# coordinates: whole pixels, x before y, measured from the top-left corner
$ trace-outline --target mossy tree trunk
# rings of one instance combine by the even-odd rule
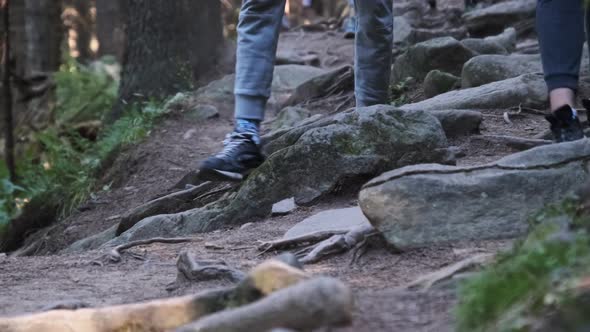
[[[216,0],[201,0],[197,1],[185,0],[170,1],[166,0],[127,0],[127,39],[124,58],[122,79],[119,91],[119,99],[113,110],[111,120],[116,119],[121,116],[126,105],[142,101],[162,98],[179,91],[190,89],[197,80],[214,66],[223,40],[220,2]]]

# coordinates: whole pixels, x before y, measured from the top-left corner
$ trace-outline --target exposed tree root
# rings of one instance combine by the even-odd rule
[[[144,245],[155,243],[159,243],[172,244],[192,242],[198,241],[201,239],[193,238],[150,238],[152,239],[140,240],[131,242],[120,245],[112,249],[109,254],[106,255],[106,257],[110,262],[117,263],[121,261],[121,255],[124,250],[134,247]],[[136,258],[142,258],[137,256]]]
[[[481,135],[479,136],[472,136],[472,140],[476,140],[498,144],[502,144],[514,149],[521,151],[530,149],[535,147],[554,143],[550,140],[540,139],[531,139],[519,137],[499,135]]]
[[[171,291],[176,289],[182,285],[187,283],[211,280],[227,280],[233,282],[239,282],[245,279],[246,275],[244,272],[228,267],[224,261],[220,260],[197,260],[194,253],[186,251],[180,254],[177,262],[178,274],[175,282],[167,286],[167,290]]]
[[[202,206],[218,198],[222,195],[235,187],[235,185],[225,183],[221,186],[213,182],[205,182],[195,186],[191,186],[190,188],[178,191],[156,199],[152,200],[133,209],[126,214],[122,216],[116,234],[119,235],[132,227],[138,222],[145,218],[160,214],[166,214],[175,213]]]
[[[352,319],[353,298],[351,290],[337,279],[321,277],[305,281],[285,289],[280,290],[256,302],[238,308],[215,313],[177,330],[179,332],[203,332],[226,331],[237,332],[268,331],[274,328],[286,328],[296,330],[310,331],[323,327],[342,326],[350,323]]]
[[[169,332],[195,321],[205,316],[216,312],[249,304],[277,291],[298,284],[309,277],[302,271],[279,261],[271,260],[260,265],[251,271],[245,279],[235,286],[218,290],[207,291],[194,295],[140,303],[98,308],[90,308],[75,310],[57,310],[10,318],[0,318],[0,331],[23,332],[53,332],[74,331],[97,332],[129,331],[138,332]],[[350,290],[336,281],[320,282],[326,289],[319,289],[318,282],[313,283],[313,291],[327,296],[336,297],[328,303],[338,303],[343,294],[349,294]],[[272,302],[278,305],[286,305],[301,303],[305,298],[297,294],[303,289],[296,287],[299,291],[291,291],[292,296],[299,296],[297,300],[289,301],[284,295],[278,300]],[[274,317],[275,308],[269,307],[265,302],[255,307],[263,317]],[[340,306],[333,309],[325,308],[323,312],[329,311],[334,318],[317,317],[325,322],[332,322],[342,316]],[[291,306],[289,310],[299,310],[299,307]],[[238,331],[238,326],[229,331]],[[289,312],[281,308],[278,312]],[[330,300],[321,300],[325,303]],[[265,312],[259,310],[271,310]]]
[[[493,261],[494,254],[485,253],[472,256],[458,262],[426,275],[414,281],[405,287],[409,289],[421,289],[425,290],[440,282],[451,278],[458,273],[471,269],[482,266]]]
[[[302,264],[308,264],[315,263],[329,256],[353,250],[353,257],[351,264],[356,263],[360,257],[366,252],[368,243],[377,242],[382,246],[385,246],[397,252],[398,250],[383,240],[381,233],[370,225],[368,226],[360,226],[347,231],[329,231],[312,233],[295,238],[262,243],[258,248],[264,253],[270,250],[282,250],[290,248],[305,246],[294,253]]]

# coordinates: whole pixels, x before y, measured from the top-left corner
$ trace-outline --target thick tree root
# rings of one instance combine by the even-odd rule
[[[309,277],[300,270],[279,261],[271,260],[259,265],[249,273],[247,278],[235,286],[218,290],[208,291],[194,295],[140,303],[99,308],[72,310],[56,310],[12,318],[0,318],[0,331],[21,332],[61,332],[65,331],[110,332],[124,331],[131,332],[167,332],[188,324],[210,314],[223,310],[237,307],[251,303],[275,291],[292,286],[305,280]],[[335,290],[343,292],[340,288],[333,287],[327,290],[331,293]],[[275,302],[279,304],[288,304],[288,302]],[[272,316],[272,312],[267,314]]]
[[[180,254],[177,262],[178,274],[175,282],[167,286],[167,290],[170,291],[174,290],[183,285],[192,282],[197,282],[211,280],[227,280],[231,282],[239,282],[245,279],[247,275],[243,272],[227,266],[225,262],[221,260],[198,260],[193,253],[186,251]]]
[[[472,256],[451,265],[444,267],[444,268],[426,275],[412,282],[405,287],[409,289],[419,289],[426,290],[430,288],[434,285],[440,282],[451,278],[458,273],[485,265],[493,261],[494,254],[484,253]]]
[[[180,212],[205,205],[210,202],[215,200],[228,191],[234,188],[235,184],[227,184],[225,183],[221,186],[213,182],[204,182],[197,186],[193,186],[187,189],[181,190],[150,201],[135,208],[130,211],[122,217],[116,232],[117,236],[121,234],[132,227],[138,222],[145,218],[160,214],[168,214]]]
[[[219,331],[234,332],[268,331],[274,328],[286,328],[296,330],[310,331],[322,327],[342,326],[350,323],[352,319],[353,303],[353,298],[351,290],[338,280],[325,277],[321,277],[305,281],[285,289],[280,290],[256,302],[234,309],[224,311],[210,315],[177,330],[177,332],[215,332]]]
[[[554,143],[550,140],[540,139],[532,139],[519,137],[500,135],[482,135],[478,136],[472,136],[471,140],[474,140],[496,144],[500,144],[505,145],[516,150],[522,151],[530,149],[539,146],[551,144]]]
[[[381,233],[371,226],[360,226],[348,231],[331,231],[312,233],[295,238],[262,243],[258,248],[264,253],[270,250],[281,250],[308,245],[293,253],[302,264],[308,264],[315,263],[329,256],[342,253],[350,250],[354,250],[352,263],[355,263],[366,250],[366,245],[371,242],[379,242],[381,245],[388,246],[397,251],[396,249],[388,245],[386,241],[381,241],[382,237]],[[364,251],[359,255],[361,250]]]
[[[131,242],[120,245],[112,249],[109,254],[105,255],[109,262],[117,263],[121,261],[121,253],[125,250],[133,247],[155,243],[159,243],[172,244],[192,242],[199,241],[199,239],[193,238],[150,238],[152,239],[140,240]]]

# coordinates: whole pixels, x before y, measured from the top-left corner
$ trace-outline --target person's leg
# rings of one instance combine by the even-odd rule
[[[389,103],[389,89],[392,58],[393,36],[393,23],[392,0],[355,0],[356,23],[355,52],[355,88],[356,102],[358,107]]]
[[[259,125],[264,118],[266,104],[270,95],[278,37],[284,12],[286,0],[244,0],[242,6],[239,18],[238,27],[236,75],[235,80],[235,112],[236,124],[234,132],[230,134],[224,143],[224,148],[220,153],[205,160],[199,167],[199,177],[205,180],[241,180],[250,170],[259,166],[265,160],[260,151]]]
[[[546,117],[551,124],[551,128],[557,141],[567,141],[582,138],[583,134],[577,115],[573,107],[575,103],[575,97],[578,87],[579,70],[584,40],[584,19],[583,4],[581,0],[539,0],[537,6],[537,27],[545,80],[548,86],[550,106],[552,114]]]
[[[278,37],[285,6],[285,0],[245,0],[242,6],[237,27],[238,37],[237,42],[235,92],[236,101],[235,110],[235,118],[240,119],[263,121],[266,103],[270,95]]]
[[[574,97],[578,87],[578,81],[582,51],[584,40],[584,22],[583,5],[581,0],[539,0],[537,7],[537,27],[542,58],[544,73],[550,95],[551,109],[554,110],[566,104],[572,105],[575,101]]]
[[[355,37],[356,29],[356,17],[354,1],[356,0],[348,0],[349,12],[349,14],[347,18],[343,21],[343,25],[342,28],[344,32],[344,37],[347,39],[351,39]]]

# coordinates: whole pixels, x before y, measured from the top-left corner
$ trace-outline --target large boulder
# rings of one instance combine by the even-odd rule
[[[530,73],[540,73],[543,71],[540,55],[526,55],[514,54],[512,55],[485,55],[477,56],[471,59],[464,65],[461,76],[461,84],[462,88],[467,88],[480,86],[489,83],[507,79]]]
[[[504,29],[512,26],[516,23],[522,24],[526,21],[534,21],[537,0],[513,0],[511,1],[501,2],[485,8],[469,11],[463,15],[464,20],[467,28],[472,35],[479,36],[488,36],[502,32]]]
[[[504,109],[520,105],[541,109],[547,105],[547,89],[542,74],[527,74],[521,76],[472,88],[448,92],[420,102],[401,106],[402,109],[413,110],[435,110],[458,109]]]
[[[522,235],[528,228],[527,218],[541,208],[559,200],[590,178],[587,164],[590,159],[590,139],[584,139],[575,142],[547,145],[503,158],[496,162],[482,166],[460,167],[444,166],[435,164],[411,166],[385,173],[366,184],[360,192],[360,206],[372,225],[384,233],[389,242],[402,249],[463,240],[502,238]]]
[[[284,133],[267,145],[268,159],[247,178],[236,191],[227,194],[219,200],[203,207],[176,214],[155,216],[144,219],[109,243],[110,245],[127,241],[159,236],[169,237],[207,231],[245,223],[269,215],[273,204],[289,197],[294,197],[297,205],[309,203],[341,187],[347,187],[386,170],[423,162],[448,162],[447,140],[439,122],[434,116],[422,111],[405,111],[389,106],[382,105],[355,109],[327,117],[309,124],[297,127]]]
[[[460,75],[461,69],[466,61],[478,54],[469,49],[456,39],[451,37],[444,37],[434,39],[414,45],[396,59],[392,74],[394,82],[400,82],[409,76],[420,81],[424,79],[428,72],[435,69],[441,70],[456,75]]]

